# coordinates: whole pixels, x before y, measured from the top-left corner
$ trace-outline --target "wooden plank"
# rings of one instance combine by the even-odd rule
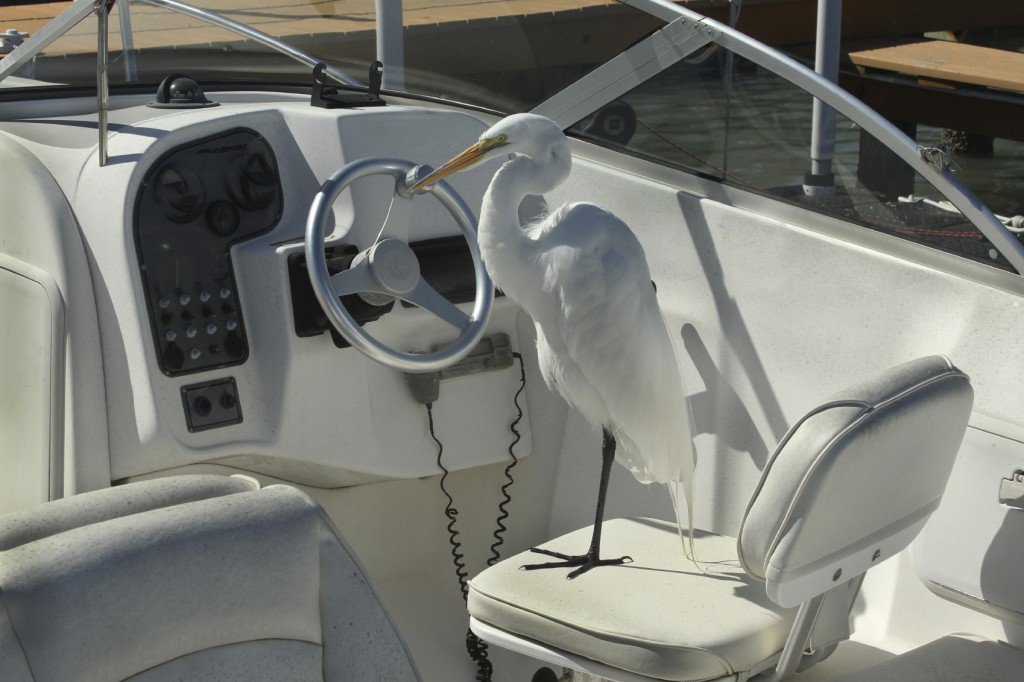
[[[899,43],[864,49],[855,49],[848,52],[848,59],[858,67],[878,69],[897,73],[916,78],[934,79],[958,85],[962,84],[1006,90],[1017,93],[1024,93],[1024,54],[973,45],[940,40],[919,40]]]
[[[1024,141],[1024,126],[1020,125],[1024,117],[1024,103],[959,95],[955,90],[920,87],[911,82],[903,83],[874,80],[849,74],[840,74],[840,85],[891,121],[916,123],[994,137]]]

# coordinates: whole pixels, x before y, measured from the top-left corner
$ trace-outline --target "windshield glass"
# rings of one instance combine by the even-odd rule
[[[623,5],[605,0],[573,0],[545,3],[522,0],[405,0],[401,5],[400,68],[385,57],[385,87],[507,112],[526,111],[662,25],[658,20]],[[112,86],[134,80],[156,84],[172,73],[185,73],[206,87],[218,83],[287,83],[310,85],[312,68],[254,40],[152,2],[138,1],[112,9],[109,24],[109,75]],[[253,28],[343,72],[363,84],[378,51],[376,0],[201,0],[190,5]],[[61,84],[94,87],[96,80],[96,18],[90,15],[14,75],[37,82],[6,82],[5,87]],[[0,8],[0,32],[14,29],[30,38],[72,2]],[[137,74],[126,68],[125,45],[133,45]],[[125,40],[121,32],[130,24],[130,38]]]
[[[881,142],[843,115],[835,114],[834,131],[823,135],[832,144],[816,151],[812,135],[815,98],[783,78],[719,46],[710,45],[673,65],[572,126],[571,130],[579,136],[632,155],[682,169],[839,218],[850,223],[928,245],[1007,270],[1013,269],[1007,259],[933,186]],[[974,158],[950,154],[942,149],[940,129],[918,126],[906,131],[915,137],[922,155],[948,166],[1003,218],[1005,224],[1021,225],[1023,206],[1009,182],[990,181],[985,172],[993,167],[1007,172],[989,171],[997,179],[1003,181],[1020,158],[1024,145],[1001,139],[998,155]]]

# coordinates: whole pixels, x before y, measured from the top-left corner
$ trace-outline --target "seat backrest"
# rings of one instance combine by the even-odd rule
[[[939,504],[973,407],[973,394],[968,377],[942,356],[931,356],[907,362],[840,393],[803,417],[786,435],[768,462],[746,510],[738,538],[739,557],[747,573],[766,581],[767,596],[782,606],[796,606],[858,575],[906,547]]]
[[[149,486],[149,497],[134,484],[79,496],[0,519],[0,542],[8,538],[0,555],[0,679],[10,682],[130,680],[137,682],[185,679],[251,680],[418,680],[402,642],[359,565],[321,508],[304,493],[284,485],[239,491],[237,484],[190,476]],[[86,523],[71,522],[76,507],[88,511]],[[136,508],[124,500],[150,500]],[[26,527],[48,528],[50,532],[26,531]],[[48,508],[62,521],[53,523]],[[175,486],[178,492],[159,496]]]

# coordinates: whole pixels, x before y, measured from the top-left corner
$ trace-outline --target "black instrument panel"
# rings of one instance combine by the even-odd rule
[[[248,344],[230,259],[230,246],[271,230],[282,216],[283,196],[276,161],[269,145],[259,134],[247,129],[238,129],[179,147],[163,156],[147,173],[137,199],[133,229],[158,363],[164,374],[178,375],[244,363],[248,355]]]

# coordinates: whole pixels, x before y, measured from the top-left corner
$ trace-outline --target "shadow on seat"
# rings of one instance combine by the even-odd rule
[[[148,481],[87,493],[0,517],[0,677],[4,682],[218,680],[418,680],[403,643],[354,557],[323,510],[304,493],[283,485],[256,490],[243,480],[213,476],[184,476]]]
[[[559,665],[613,680],[744,680],[763,671],[769,679],[780,679],[827,656],[848,635],[849,610],[865,571],[906,547],[939,504],[972,409],[974,395],[968,378],[944,357],[932,356],[905,363],[839,394],[809,412],[792,427],[769,460],[748,505],[737,539],[696,531],[695,552],[709,572],[703,572],[684,556],[676,525],[649,519],[612,519],[603,526],[607,555],[632,555],[635,563],[598,569],[569,583],[559,571],[521,571],[520,566],[532,560],[526,552],[487,569],[471,581],[468,603],[472,628],[483,640]],[[591,531],[587,527],[543,545],[555,551],[584,544]]]

